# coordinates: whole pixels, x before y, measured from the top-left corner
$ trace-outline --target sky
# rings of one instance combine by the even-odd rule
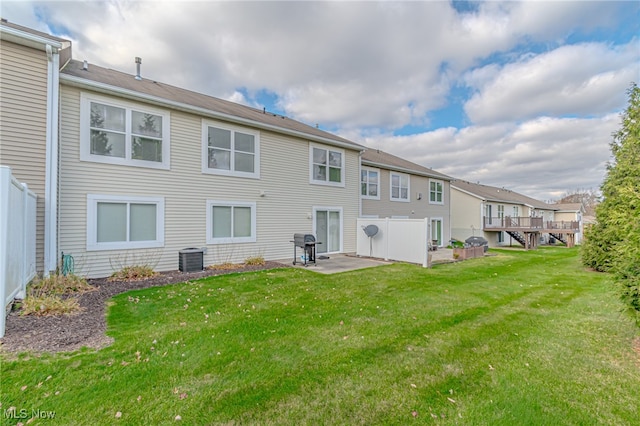
[[[568,1],[502,2],[437,1],[327,2],[295,1],[276,2],[154,1],[1,1],[0,15],[12,22],[72,40],[74,59],[135,74],[134,57],[141,56],[143,77],[285,115],[374,149],[380,149],[458,179],[507,188],[544,201],[557,200],[569,191],[598,189],[606,173],[613,133],[620,128],[620,115],[627,106],[627,91],[633,82],[640,83],[640,1]]]

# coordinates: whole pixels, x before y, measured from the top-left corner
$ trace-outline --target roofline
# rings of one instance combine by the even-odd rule
[[[452,183],[451,187],[481,200],[491,202],[496,202],[508,204],[519,205],[525,206],[537,210],[547,210],[558,211],[558,209],[552,208],[550,205],[549,208],[539,207],[533,205],[525,202],[523,202],[493,198],[487,198],[463,189],[459,187]]]
[[[428,177],[449,181],[449,182],[453,180],[451,177],[445,176],[440,176],[435,174],[431,174],[424,172],[414,170],[396,166],[392,166],[387,164],[374,162],[372,161],[363,159],[362,164],[366,166],[371,166],[393,170],[402,172],[410,174],[418,175]]]
[[[92,90],[107,94],[123,96],[135,100],[141,100],[158,105],[167,106],[180,110],[193,113],[211,118],[221,119],[239,124],[247,125],[277,132],[343,148],[359,151],[366,149],[360,145],[342,142],[294,130],[284,128],[211,110],[168,99],[131,90],[62,73],[60,73],[60,81],[75,87],[92,89]]]
[[[62,49],[70,46],[70,42],[63,42],[34,34],[11,27],[3,25],[0,25],[0,32],[2,35],[2,39],[19,44],[38,49],[46,50],[46,45],[49,45],[53,48],[58,49]]]
[[[479,195],[463,189],[457,186],[453,183],[451,183],[451,188],[455,189],[466,194],[474,197],[479,199],[483,201],[487,201],[489,200],[485,198],[480,196]]]

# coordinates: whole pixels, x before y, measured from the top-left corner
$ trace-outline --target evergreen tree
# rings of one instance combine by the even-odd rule
[[[621,294],[640,325],[640,88],[634,83],[628,91],[629,104],[622,116],[622,125],[620,130],[615,133],[611,148],[614,159],[608,166],[607,175],[601,188],[603,200],[596,209],[596,223],[585,232],[585,241],[583,245],[583,263],[600,271],[612,271],[621,286]]]

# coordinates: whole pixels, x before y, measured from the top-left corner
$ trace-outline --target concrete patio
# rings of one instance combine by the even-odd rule
[[[319,255],[316,264],[310,262],[306,266],[298,259],[294,267],[301,268],[306,268],[312,271],[325,274],[331,274],[356,270],[391,264],[396,263],[391,260],[387,261],[377,258],[360,257],[353,254],[332,254],[328,255]],[[430,252],[433,264],[453,262],[453,249],[440,249]],[[292,266],[292,259],[283,259],[278,262]]]

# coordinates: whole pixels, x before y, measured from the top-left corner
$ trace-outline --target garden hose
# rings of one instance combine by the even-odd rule
[[[74,273],[74,259],[72,255],[65,255],[63,251],[62,253],[61,266],[61,272],[63,276],[66,276]]]

